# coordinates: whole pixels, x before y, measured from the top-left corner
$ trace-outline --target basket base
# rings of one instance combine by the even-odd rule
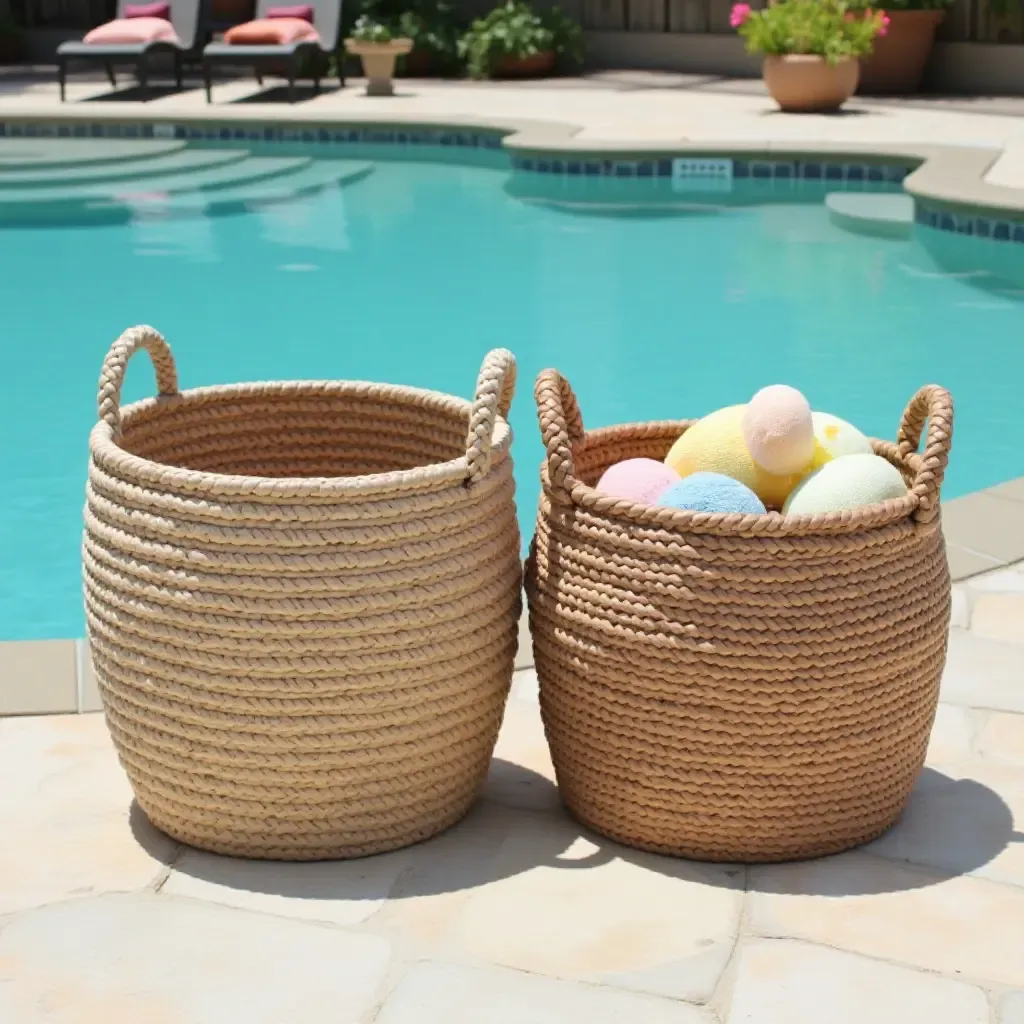
[[[354,842],[325,834],[303,840],[286,841],[273,835],[245,837],[225,834],[218,836],[211,833],[197,833],[177,822],[163,818],[159,813],[151,814],[136,800],[136,805],[154,827],[175,841],[195,849],[228,857],[286,862],[307,862],[358,859],[394,851],[422,843],[454,826],[466,816],[475,802],[476,793],[471,798],[454,807],[446,814],[418,827],[405,830],[398,834],[362,842]]]
[[[634,832],[616,828],[589,817],[567,803],[562,802],[568,813],[583,826],[621,845],[645,852],[703,862],[747,864],[780,863],[810,860],[838,854],[868,843],[878,838],[896,823],[903,811],[902,805],[885,823],[876,823],[858,832],[840,834],[815,842],[797,844],[782,842],[770,849],[765,843],[757,846],[721,842],[712,844],[696,841],[673,843],[660,842],[640,836]]]

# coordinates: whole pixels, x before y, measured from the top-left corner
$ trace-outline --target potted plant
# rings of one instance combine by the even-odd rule
[[[472,78],[505,77],[531,77],[544,75],[553,71],[559,58],[569,58],[578,62],[582,55],[582,35],[579,26],[554,6],[540,14],[522,0],[507,0],[504,4],[494,9],[486,17],[474,21],[460,43],[460,52],[466,61],[469,74]]]
[[[936,31],[953,0],[886,0],[886,13],[890,20],[887,33],[876,41],[872,53],[862,61],[859,92],[871,94],[902,94],[916,92],[919,88],[933,45]]]
[[[360,57],[367,80],[366,94],[370,96],[393,96],[393,81],[396,59],[412,50],[412,43],[410,39],[395,35],[389,26],[363,15],[357,20],[351,34],[345,41],[346,52]]]
[[[405,74],[420,77],[435,74],[452,74],[460,69],[459,41],[465,24],[454,6],[444,0],[414,0],[413,5],[400,14],[398,24],[401,34],[412,41],[412,51],[403,58],[402,69]]]
[[[745,39],[747,51],[764,53],[763,77],[770,94],[784,112],[832,112],[840,108],[856,90],[860,71],[859,59],[870,54],[875,38],[885,34],[888,24],[887,14],[864,8],[853,9],[843,0],[779,0],[756,12],[746,3],[737,3],[732,8],[730,22]]]

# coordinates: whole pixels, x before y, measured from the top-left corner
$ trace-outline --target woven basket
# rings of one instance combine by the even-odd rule
[[[937,704],[950,612],[950,584],[939,518],[939,491],[951,444],[952,404],[947,392],[931,385],[918,392],[904,413],[897,444],[874,441],[875,450],[900,469],[912,490],[906,498],[836,514],[793,517],[695,513],[649,507],[599,494],[593,486],[607,466],[630,457],[662,458],[691,421],[625,425],[585,432],[575,396],[560,374],[546,370],[537,381],[536,396],[547,457],[541,473],[543,489],[526,582],[543,718],[563,800],[579,821],[629,846],[704,860],[773,861],[834,853],[874,838],[897,818],[921,769]],[[926,417],[930,423],[925,452],[916,454]]]
[[[356,382],[278,382],[209,387],[179,393],[172,352],[156,330],[137,326],[115,342],[103,366],[99,392],[100,421],[92,431],[83,556],[87,629],[107,722],[140,806],[156,826],[187,844],[224,854],[290,860],[355,857],[402,847],[436,834],[465,815],[486,774],[509,689],[517,641],[521,574],[507,414],[514,388],[515,364],[510,352],[495,350],[484,360],[474,402],[419,389]],[[120,410],[120,392],[128,360],[141,347],[152,357],[160,395]]]

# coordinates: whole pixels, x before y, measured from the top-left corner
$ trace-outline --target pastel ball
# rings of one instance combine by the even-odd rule
[[[742,424],[746,406],[738,405],[721,409],[704,417],[684,432],[672,447],[664,461],[683,478],[698,472],[718,473],[733,478],[754,492],[765,506],[780,507],[799,480],[801,474],[775,475],[756,464],[751,455],[744,438]]]
[[[657,505],[664,507],[710,513],[730,513],[765,514],[766,510],[764,505],[752,490],[730,477],[718,473],[698,472],[684,478],[670,488],[658,498]]]
[[[807,472],[816,448],[810,405],[800,391],[785,385],[772,385],[757,392],[748,404],[742,418],[742,429],[746,444],[755,463],[770,473],[784,475]]]
[[[783,513],[789,515],[821,514],[846,510],[906,496],[907,488],[900,472],[880,455],[858,453],[840,456],[829,461],[802,481],[794,490],[783,507]]]
[[[815,448],[811,463],[812,470],[819,468],[832,459],[847,455],[858,454],[874,454],[870,440],[859,430],[847,421],[827,413],[815,411],[811,414],[815,444]]]
[[[597,485],[597,490],[613,497],[645,504],[653,504],[658,496],[681,479],[678,474],[662,462],[647,458],[633,458],[612,465],[602,475]]]

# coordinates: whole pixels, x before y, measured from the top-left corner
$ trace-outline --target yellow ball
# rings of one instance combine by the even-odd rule
[[[817,470],[832,459],[851,454],[873,454],[870,440],[859,430],[847,421],[827,413],[814,411],[812,415],[815,445],[810,471]]]
[[[755,463],[745,443],[742,424],[745,405],[737,405],[718,410],[704,417],[683,433],[672,447],[665,459],[665,463],[682,477],[698,472],[710,472],[726,475],[742,483],[756,494],[767,507],[779,508],[801,478],[802,474],[780,476],[767,472]]]

